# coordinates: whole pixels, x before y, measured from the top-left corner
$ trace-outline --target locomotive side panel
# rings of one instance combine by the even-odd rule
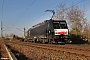
[[[36,36],[40,37],[41,36],[45,36],[45,31],[46,33],[45,29],[46,31],[46,24],[41,25],[36,27],[31,28],[30,33],[31,31],[30,35],[32,36]]]

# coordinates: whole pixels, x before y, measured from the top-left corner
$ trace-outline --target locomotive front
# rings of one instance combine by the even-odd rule
[[[53,23],[54,33],[54,39],[56,43],[61,42],[68,42],[69,38],[68,40],[69,36],[69,30],[67,26],[67,24],[65,20],[53,20],[52,23]]]

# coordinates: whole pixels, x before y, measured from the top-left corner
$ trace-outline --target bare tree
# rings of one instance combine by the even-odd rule
[[[56,9],[56,15],[55,13],[54,19],[65,20],[66,20],[70,23],[68,24],[71,29],[71,31],[70,29],[71,34],[82,36],[86,36],[85,37],[90,39],[90,24],[85,16],[85,7],[80,7],[76,5],[72,4],[70,8],[67,8],[65,4],[60,4],[58,7],[57,11]]]
[[[59,7],[56,9],[56,13],[54,17],[54,19],[64,20],[66,17],[66,9],[65,4],[61,4],[57,6]]]
[[[90,40],[90,23],[89,20],[84,28],[83,35],[84,36],[88,39]]]
[[[68,10],[67,14],[67,18],[71,24],[72,32],[71,30],[72,33],[77,35],[81,35],[82,32],[84,27],[85,27],[86,23],[85,13],[84,9],[80,8],[77,6],[72,5],[72,7]]]
[[[84,9],[79,7],[72,4],[71,7],[72,8],[66,8],[66,5],[64,4],[60,4],[58,7],[57,11],[56,9],[56,15],[55,13],[54,19],[64,20],[68,20],[69,24],[70,22],[69,26],[70,26],[72,30],[72,34],[73,33],[78,35],[79,33],[80,35],[83,30],[86,24],[85,11]]]

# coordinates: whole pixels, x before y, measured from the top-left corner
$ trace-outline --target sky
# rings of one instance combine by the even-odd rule
[[[7,35],[13,34],[12,33],[21,37],[23,36],[23,31],[25,27],[26,29],[26,31],[34,25],[40,22],[42,22],[46,20],[49,20],[51,18],[52,14],[51,12],[44,12],[47,10],[55,10],[57,9],[59,4],[64,3],[66,4],[66,7],[69,7],[73,4],[77,4],[79,6],[85,6],[86,15],[85,13],[85,15],[88,20],[90,20],[90,0],[0,0],[0,21],[2,21],[3,29],[3,34],[4,36]],[[1,22],[0,25],[1,27]]]

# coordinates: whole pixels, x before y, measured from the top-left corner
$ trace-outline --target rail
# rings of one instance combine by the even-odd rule
[[[55,60],[63,59],[68,60],[66,59],[71,60],[69,59],[74,60],[72,59],[76,60],[78,59],[83,60],[81,59],[85,60],[89,60],[90,58],[90,46],[88,45],[89,46],[85,45],[87,46],[83,45],[78,46],[80,45],[60,45],[62,46],[56,45],[51,45],[47,44],[49,45],[43,44],[34,44],[26,42],[8,42],[7,44],[13,48],[13,49],[17,50],[21,53],[23,54],[30,59],[34,60],[32,59],[37,60],[51,60],[49,59],[53,60],[57,59]]]
[[[5,48],[7,53],[8,53],[9,58],[0,58],[2,59],[6,59],[13,60],[17,60],[17,59],[14,55],[6,46],[5,44],[4,46]]]

